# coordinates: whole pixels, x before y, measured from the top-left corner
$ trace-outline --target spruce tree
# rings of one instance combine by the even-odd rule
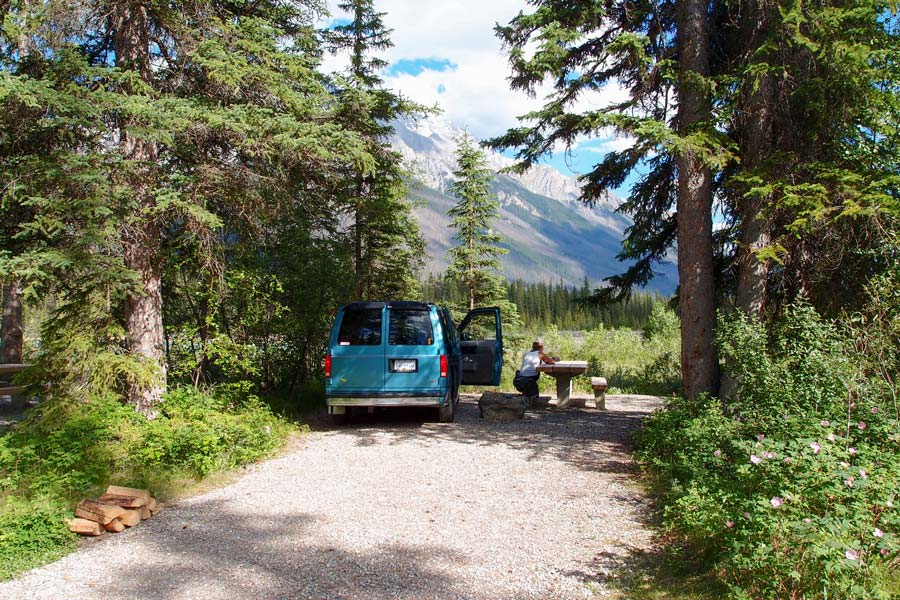
[[[491,184],[493,174],[487,166],[486,158],[483,151],[476,146],[468,134],[463,134],[457,141],[455,180],[450,187],[450,194],[458,199],[456,205],[447,212],[452,219],[451,226],[456,232],[455,238],[459,243],[448,251],[450,262],[447,275],[463,283],[467,291],[467,303],[470,311],[476,306],[497,302],[505,295],[502,276],[497,273],[502,268],[498,257],[509,251],[499,245],[503,237],[491,230],[491,224],[497,217],[499,204],[491,195]]]
[[[163,246],[194,243],[213,280],[221,275],[222,245],[231,239],[223,224],[253,220],[304,193],[318,174],[331,172],[334,162],[371,169],[374,161],[355,133],[343,131],[330,115],[331,99],[318,71],[318,43],[311,25],[316,2],[205,3],[188,1],[164,4],[147,2],[88,2],[73,13],[63,2],[6,4],[5,23],[25,23],[24,27],[4,29],[1,39],[0,100],[5,110],[0,165],[5,179],[18,184],[4,188],[3,213],[19,215],[13,236],[24,243],[0,255],[0,270],[22,278],[29,293],[53,292],[58,308],[41,344],[52,375],[79,385],[100,381],[118,386],[136,409],[151,416],[166,385],[162,297]],[[31,53],[26,60],[36,63],[33,75],[19,75],[22,54],[12,49],[23,35],[45,51]],[[74,338],[86,341],[77,369],[74,360],[55,360],[50,351],[70,352]],[[115,374],[94,377],[101,359]]]
[[[354,250],[355,294],[356,299],[373,298],[395,299],[417,295],[415,272],[424,263],[425,245],[408,200],[408,178],[402,166],[400,154],[390,148],[389,136],[393,133],[392,122],[399,119],[414,118],[424,111],[423,107],[407,101],[397,94],[384,88],[380,72],[388,64],[375,53],[391,48],[390,31],[383,24],[383,14],[375,10],[373,0],[347,0],[337,5],[352,17],[348,24],[337,26],[326,34],[331,50],[336,53],[349,52],[350,65],[344,78],[336,80],[340,124],[345,128],[360,134],[375,162],[371,169],[349,169],[349,184],[342,192],[347,210],[353,222],[350,233]]]

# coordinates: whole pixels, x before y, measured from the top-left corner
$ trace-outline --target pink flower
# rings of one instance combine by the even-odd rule
[[[785,457],[783,460],[784,463],[789,464],[792,462],[792,458],[790,457]]]
[[[776,456],[771,452],[766,452],[765,454],[764,452],[764,457],[767,459],[772,459]]]
[[[812,520],[809,518],[804,518],[803,521],[807,524],[811,524]]]
[[[820,420],[820,426],[825,427],[829,427],[830,425],[830,421],[826,420],[822,420],[821,422]]]
[[[880,552],[881,552],[882,556],[887,556],[889,555],[889,551],[887,548],[883,548]]]
[[[774,508],[778,508],[782,506],[783,502],[783,500],[779,497],[773,497],[770,501],[771,506]]]
[[[763,434],[758,434],[757,436],[757,440],[760,441],[762,441],[765,437],[765,435]]]
[[[754,454],[751,454],[750,458],[750,462],[753,464],[758,464],[762,462],[762,458],[759,457]]]
[[[878,409],[877,407],[873,407],[871,410],[872,414],[876,414],[878,413]]]
[[[867,426],[866,422],[862,421],[858,422],[857,426],[859,430],[865,430]]]
[[[855,455],[857,454],[857,450],[853,447],[849,447],[848,449],[848,453],[851,455]]]
[[[816,442],[812,442],[810,445],[814,453],[814,454],[818,454],[820,450],[820,445]]]
[[[727,528],[733,528],[734,526],[734,522],[729,520],[725,524]]]
[[[854,477],[851,476],[844,480],[844,484],[849,487],[853,487],[854,485],[854,481],[855,481]]]
[[[832,442],[834,442],[836,438],[835,435],[835,434],[830,432],[827,437],[828,440]]]
[[[875,528],[873,532],[873,535],[878,538],[882,538],[884,534],[882,530],[879,528]]]
[[[715,449],[714,456],[717,457],[721,457],[722,452],[720,451],[722,450],[717,449],[716,451]]]
[[[845,557],[849,560],[853,561],[857,560],[859,556],[858,553],[855,549],[848,549],[845,553]]]
[[[867,479],[867,474],[866,470],[862,469],[860,469],[859,473],[861,478],[863,479]]]

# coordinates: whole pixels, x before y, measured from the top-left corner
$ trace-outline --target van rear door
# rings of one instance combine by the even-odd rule
[[[347,305],[341,312],[341,321],[331,345],[332,363],[332,375],[330,385],[330,394],[363,394],[380,392],[384,385],[384,303],[366,302]]]
[[[435,338],[435,324],[433,320],[431,308],[426,304],[418,302],[393,302],[388,304],[387,344],[385,346],[385,392],[405,396],[433,396],[441,393],[440,370],[440,351]]]
[[[502,373],[503,353],[502,328],[500,309],[496,307],[474,309],[469,312],[458,327],[462,357],[462,383],[468,385],[499,385]]]

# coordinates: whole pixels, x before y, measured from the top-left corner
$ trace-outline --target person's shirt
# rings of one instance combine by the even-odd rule
[[[542,353],[540,350],[536,350],[525,353],[520,371],[520,375],[528,377],[538,375],[536,368],[540,365],[542,361],[541,357]]]

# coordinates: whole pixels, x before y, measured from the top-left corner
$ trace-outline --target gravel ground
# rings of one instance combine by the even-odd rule
[[[474,397],[463,398],[454,424],[423,423],[419,414],[395,412],[363,418],[347,428],[319,430],[303,438],[285,455],[253,467],[235,484],[167,506],[158,516],[124,533],[84,541],[77,553],[0,585],[0,598],[193,599],[246,598],[373,599],[568,599],[612,596],[606,577],[651,545],[651,534],[643,525],[648,503],[631,483],[629,434],[659,402],[651,397],[609,396],[606,413],[589,409],[528,413],[524,421],[494,422],[479,419]]]

